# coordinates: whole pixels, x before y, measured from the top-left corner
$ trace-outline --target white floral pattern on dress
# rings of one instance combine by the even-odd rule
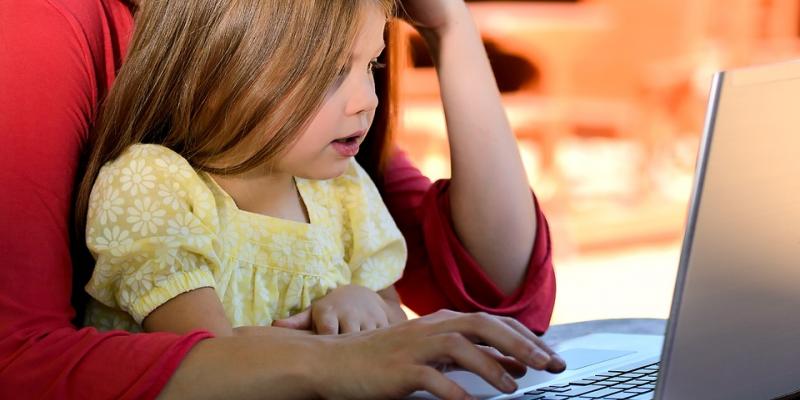
[[[113,255],[119,255],[123,253],[132,245],[133,241],[128,231],[120,229],[119,225],[111,227],[104,227],[102,230],[102,235],[98,236],[94,238],[94,244],[97,249],[109,251]]]
[[[149,197],[134,200],[134,207],[127,207],[128,216],[126,222],[131,224],[131,230],[138,233],[143,236],[147,236],[151,233],[156,233],[158,227],[164,225],[164,221],[163,217],[166,215],[166,211],[160,208],[158,204],[152,201]]]
[[[132,196],[139,194],[144,194],[155,187],[156,176],[152,174],[154,168],[146,164],[145,160],[138,159],[133,159],[128,166],[122,169],[119,179],[123,191],[127,192]]]

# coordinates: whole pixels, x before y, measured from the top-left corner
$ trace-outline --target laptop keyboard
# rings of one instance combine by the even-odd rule
[[[525,400],[542,400],[583,399],[648,400],[653,399],[659,367],[659,363],[651,360],[646,360],[640,363],[618,368],[586,378],[581,379],[568,383],[549,386],[529,392],[517,399]]]

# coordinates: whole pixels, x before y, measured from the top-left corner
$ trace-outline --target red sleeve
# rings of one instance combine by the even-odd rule
[[[453,229],[448,192],[449,181],[441,180],[433,184],[414,167],[403,152],[397,151],[390,161],[385,175],[384,198],[390,211],[407,240],[409,257],[404,276],[396,285],[403,302],[416,312],[426,314],[444,308],[467,312],[483,311],[494,314],[514,317],[537,333],[542,333],[548,328],[555,300],[555,278],[552,264],[549,231],[546,219],[536,203],[538,228],[525,281],[516,292],[508,296],[504,295],[488,277],[458,239]]]
[[[98,333],[93,329],[77,329],[69,323],[74,314],[70,304],[72,269],[70,253],[70,206],[79,154],[94,111],[98,89],[105,77],[98,73],[97,66],[102,64],[103,37],[66,12],[65,4],[83,7],[82,11],[105,11],[119,0],[1,0],[0,5],[0,178],[0,314],[0,398],[154,398],[194,343],[210,335],[200,332],[184,336],[161,334]]]

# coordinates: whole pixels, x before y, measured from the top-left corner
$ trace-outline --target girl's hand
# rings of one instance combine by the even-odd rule
[[[450,311],[441,311],[413,320],[402,322],[388,328],[364,333],[330,337],[316,354],[318,362],[310,367],[318,369],[310,374],[314,380],[313,387],[318,388],[320,397],[361,399],[374,398],[401,398],[416,390],[426,390],[443,399],[466,399],[465,391],[446,377],[438,367],[445,365],[457,367],[474,372],[501,391],[508,393],[516,390],[517,386],[511,375],[520,375],[525,372],[524,366],[551,372],[562,372],[566,363],[534,334],[514,319],[483,314],[463,314]],[[498,351],[488,351],[476,343],[484,343]]]
[[[399,315],[405,316],[398,304],[386,301],[374,291],[358,285],[347,285],[336,288],[325,296],[317,300],[307,309],[300,313],[285,319],[273,322],[273,326],[288,328],[312,330],[318,334],[333,334],[358,332],[386,327],[400,319]]]
[[[458,18],[463,15],[462,11],[467,7],[463,0],[401,0],[400,11],[402,17],[416,28],[422,32],[440,33],[444,32],[449,25]]]

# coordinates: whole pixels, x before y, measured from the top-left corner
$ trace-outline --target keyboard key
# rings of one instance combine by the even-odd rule
[[[613,386],[620,383],[621,382],[617,382],[608,380],[603,380],[605,381],[599,381],[595,383],[596,385],[607,386]]]
[[[622,391],[619,389],[609,388],[605,388],[600,390],[585,394],[580,397],[583,397],[593,399],[603,398],[609,395],[620,392]]]
[[[520,399],[527,400],[561,400],[568,399],[581,400],[592,399],[637,400],[652,399],[659,368],[658,359],[655,358],[634,363],[592,376],[579,379],[574,382],[563,384],[556,384],[527,393]]]
[[[624,389],[628,389],[633,388],[638,385],[629,384],[628,382],[612,386],[615,388]]]
[[[603,399],[621,400],[625,400],[640,395],[636,393],[624,392],[620,392],[608,396]]]
[[[647,376],[649,375],[645,373],[635,372],[629,372],[631,373],[626,373],[622,375],[620,375],[620,377],[637,378],[644,377],[642,376]]]
[[[532,391],[524,393],[527,395],[542,395],[546,393],[540,390],[534,390]]]
[[[611,369],[609,372],[618,372],[622,373],[629,372],[642,368],[658,365],[657,359],[655,363],[653,358],[647,360],[643,360],[636,362],[620,367]]]
[[[541,388],[538,390],[545,392],[549,392],[558,393],[565,392],[570,390],[569,387],[559,386],[552,385],[554,386],[552,386]]]
[[[576,396],[584,395],[584,394],[599,390],[604,388],[603,386],[595,385],[588,385],[584,386],[571,386],[569,391],[561,392],[556,393],[556,394],[573,397]]]
[[[589,385],[593,384],[599,380],[597,379],[583,379],[572,382],[570,382],[572,386],[573,385]]]

